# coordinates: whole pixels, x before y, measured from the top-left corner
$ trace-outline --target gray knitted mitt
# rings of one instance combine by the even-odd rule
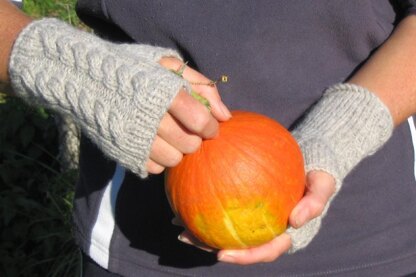
[[[110,158],[142,177],[147,177],[146,164],[154,138],[161,120],[173,99],[182,88],[188,88],[189,84],[177,75],[159,65],[158,61],[164,56],[181,57],[175,51],[146,45],[119,45],[105,41],[93,35],[76,29],[56,19],[44,19],[32,23],[21,32],[13,47],[9,67],[10,78],[15,93],[31,104],[37,104],[71,116],[81,127],[84,133]]]
[[[293,132],[303,152],[306,172],[313,170],[322,170],[332,175],[336,181],[336,191],[324,209],[322,215],[312,220],[299,229],[290,228],[286,231],[292,238],[292,247],[289,252],[294,252],[307,246],[320,229],[322,219],[326,214],[331,202],[340,189],[344,178],[362,159],[374,153],[390,138],[393,128],[393,120],[387,107],[381,102],[379,98],[364,88],[351,84],[338,84],[329,88],[324,94],[322,98],[311,110]]]

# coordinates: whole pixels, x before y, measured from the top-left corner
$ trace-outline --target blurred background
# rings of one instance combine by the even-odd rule
[[[75,182],[77,177],[79,132],[77,127],[67,118],[60,117],[41,107],[29,106],[13,96],[5,96],[4,91],[10,89],[0,84],[0,245],[0,276],[10,277],[17,276],[80,276],[80,252],[73,242],[71,213]],[[25,0],[23,7],[24,11],[35,18],[46,17],[56,17],[80,28],[88,30],[77,17],[74,10],[76,0]]]

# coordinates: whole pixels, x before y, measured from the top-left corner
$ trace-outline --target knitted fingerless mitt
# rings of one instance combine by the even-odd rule
[[[28,102],[47,107],[71,116],[81,127],[84,133],[109,157],[142,177],[147,177],[146,164],[160,121],[173,99],[180,90],[189,86],[183,79],[158,64],[159,59],[165,56],[181,57],[173,50],[144,45],[112,44],[93,35],[76,29],[56,19],[44,19],[32,23],[23,30],[17,39],[13,48],[9,66],[9,72],[14,92]]]
[[[299,229],[289,228],[288,232],[292,239],[292,247],[290,252],[294,252],[307,246],[319,230],[322,219],[325,215],[331,202],[338,192],[346,175],[364,158],[374,153],[390,138],[393,128],[393,121],[388,109],[379,98],[367,90],[359,86],[351,84],[338,84],[329,88],[324,94],[321,100],[313,107],[293,133],[301,148],[304,156],[306,172],[313,170],[322,170],[332,175],[336,181],[336,191],[326,206],[321,216],[314,219]]]

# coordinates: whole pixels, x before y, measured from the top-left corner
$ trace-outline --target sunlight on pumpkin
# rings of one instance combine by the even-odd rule
[[[260,245],[271,240],[278,235],[284,232],[287,227],[289,214],[304,193],[305,176],[303,158],[297,143],[288,130],[275,121],[260,114],[241,111],[233,111],[233,116],[230,120],[220,123],[220,132],[217,138],[209,140],[204,140],[199,150],[194,153],[185,155],[181,163],[167,171],[165,186],[167,196],[174,212],[180,217],[188,230],[196,237],[209,246],[220,249],[236,249],[247,248]]]
[[[206,235],[205,242],[212,245],[220,245],[227,248],[246,248],[252,246],[259,245],[271,240],[278,235],[284,232],[286,226],[285,222],[279,223],[277,219],[270,210],[268,205],[260,200],[254,201],[241,205],[241,201],[236,199],[229,200],[224,208],[221,221],[214,222],[202,214],[197,214],[194,219],[194,223],[198,231]],[[210,235],[211,231],[215,233],[215,237]],[[222,221],[222,226],[219,225]]]

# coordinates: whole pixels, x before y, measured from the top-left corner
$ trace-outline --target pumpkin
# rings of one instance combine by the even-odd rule
[[[288,130],[277,122],[265,116],[256,113],[240,111],[234,111],[232,119],[220,123],[219,136],[214,139],[205,140],[197,152],[186,155],[180,163],[166,172],[165,186],[167,197],[174,212],[182,221],[187,229],[200,241],[211,247],[219,249],[239,249],[252,247],[268,242],[286,230],[290,213],[304,193],[305,175],[303,157],[297,143]]]

